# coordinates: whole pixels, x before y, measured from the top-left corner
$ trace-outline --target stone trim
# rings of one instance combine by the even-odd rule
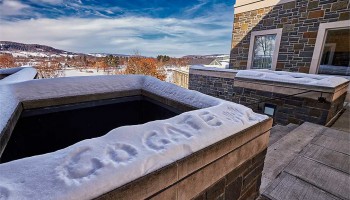
[[[235,6],[234,5],[234,10],[235,14],[259,9],[264,8],[271,6],[275,6],[275,5],[288,3],[296,0],[248,0],[250,1],[242,0],[237,0]],[[240,3],[241,2],[243,3]]]
[[[271,70],[276,70],[277,61],[278,57],[281,39],[282,33],[282,28],[278,29],[272,29],[268,30],[256,31],[251,32],[250,43],[248,57],[247,65],[247,69],[250,69],[251,67],[253,57],[253,53],[255,38],[256,36],[269,35],[276,34],[276,40],[274,54],[273,54]]]
[[[344,20],[346,21],[341,21],[325,23],[321,23],[318,30],[317,35],[315,46],[313,53],[312,59],[309,72],[311,74],[316,74],[318,73],[319,65],[321,58],[322,53],[327,33],[327,30],[332,29],[346,28],[350,28],[350,20]]]
[[[206,70],[192,69],[191,67],[190,72],[190,74],[206,76],[216,77],[221,78],[235,78],[237,71],[231,70],[233,72],[225,71],[226,72],[222,71]]]
[[[257,186],[253,189],[252,193],[257,194],[259,189],[262,170],[262,167],[257,168],[263,164],[270,133],[270,128],[272,124],[271,118],[264,121],[225,139],[203,149],[174,163],[124,185],[97,198],[97,200],[112,199],[191,199],[204,193],[211,191],[211,188],[224,178],[228,178],[229,182],[242,175],[246,181],[246,186],[247,190],[242,190],[244,195],[252,182],[256,181]],[[240,171],[242,165],[248,167],[243,169],[245,174],[235,172]],[[220,186],[219,189],[224,190],[226,186]],[[237,186],[231,189],[238,189]]]

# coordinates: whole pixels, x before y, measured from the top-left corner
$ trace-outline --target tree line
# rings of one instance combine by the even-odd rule
[[[184,58],[173,58],[166,55],[159,55],[155,58],[142,56],[137,54],[130,56],[118,56],[110,55],[103,57],[99,57],[88,55],[82,55],[55,57],[13,57],[12,54],[0,54],[0,68],[8,68],[21,66],[29,64],[33,66],[37,69],[40,78],[54,78],[64,76],[63,71],[69,68],[82,71],[92,69],[99,71],[102,70],[108,74],[137,74],[153,76],[161,80],[166,80],[166,66],[179,67],[186,66],[188,63],[188,59]]]

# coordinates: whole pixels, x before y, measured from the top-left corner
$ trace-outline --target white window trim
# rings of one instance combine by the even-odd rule
[[[314,50],[310,67],[309,73],[312,74],[317,74],[318,72],[319,66],[320,60],[321,62],[321,57],[326,37],[327,30],[330,29],[345,28],[350,27],[350,20],[346,20],[342,21],[326,23],[321,23],[319,27],[317,36]]]
[[[278,57],[281,39],[282,33],[282,28],[278,29],[273,29],[269,30],[257,31],[251,32],[250,44],[249,49],[247,65],[247,69],[251,69],[251,66],[253,57],[253,53],[255,38],[257,36],[267,35],[276,34],[276,38],[275,47],[274,53],[272,59],[272,63],[271,70],[276,70],[277,61]]]

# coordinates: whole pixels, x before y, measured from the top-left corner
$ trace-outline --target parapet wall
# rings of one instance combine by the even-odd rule
[[[0,196],[6,199],[147,199],[189,199],[202,196],[211,197],[240,197],[240,199],[253,199],[258,196],[264,158],[269,140],[269,131],[272,125],[272,119],[254,112],[250,109],[243,106],[179,87],[150,77],[134,75],[74,77],[34,80],[4,85],[0,85],[0,153],[4,149],[23,110],[68,105],[79,103],[92,103],[96,100],[105,100],[138,95],[143,95],[186,112],[164,120],[156,120],[143,124],[116,128],[101,137],[83,140],[63,149],[49,153],[25,158],[0,164]],[[127,112],[127,110],[116,110],[115,112]]]
[[[196,67],[190,69],[189,89],[194,90],[216,97],[244,105],[251,108],[256,112],[263,113],[265,104],[271,104],[276,106],[275,113],[272,117],[274,118],[274,122],[280,124],[287,124],[289,123],[300,124],[307,121],[318,124],[325,125],[332,123],[337,115],[343,108],[343,104],[347,94],[348,82],[332,87],[327,87],[304,84],[289,83],[277,81],[260,80],[248,78],[237,77],[238,71],[208,69]],[[307,76],[313,76],[317,77],[317,75],[304,75]],[[342,79],[337,77],[335,79]]]
[[[272,120],[267,120],[261,123],[212,145],[204,149],[159,170],[125,185],[98,198],[98,200],[113,199],[187,199],[216,199],[220,198],[225,199],[255,199],[259,194],[263,166],[267,148]]]

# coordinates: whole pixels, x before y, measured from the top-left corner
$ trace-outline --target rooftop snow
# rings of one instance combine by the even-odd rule
[[[312,74],[298,73],[279,71],[261,70],[241,70],[236,74],[236,78],[245,78],[249,79],[269,81],[278,82],[289,83],[314,86],[329,87],[333,88],[338,86],[344,83],[348,82],[348,80],[344,78],[340,77],[332,76],[316,75]]]
[[[250,109],[241,105],[211,97],[198,92],[184,89],[172,84],[160,81],[152,77],[127,75],[116,76],[73,77],[41,80],[34,80],[6,85],[0,85],[0,129],[3,133],[4,128],[17,106],[23,101],[112,92],[132,90],[144,90],[160,96],[202,109],[184,113],[169,119],[150,122],[142,125],[126,126],[115,129],[101,137],[82,141],[59,151],[0,164],[0,197],[11,199],[92,199],[178,160],[262,121],[268,118],[264,115],[256,114]]]
[[[10,74],[10,75],[0,80],[0,85],[4,84],[8,84],[13,83],[25,81],[34,79],[37,74],[37,70],[31,67],[15,67],[17,68],[2,69],[0,70],[0,74]]]
[[[203,65],[193,65],[189,68],[191,69],[200,70],[212,71],[227,72],[236,73],[240,70],[229,69],[214,67],[207,67]]]

